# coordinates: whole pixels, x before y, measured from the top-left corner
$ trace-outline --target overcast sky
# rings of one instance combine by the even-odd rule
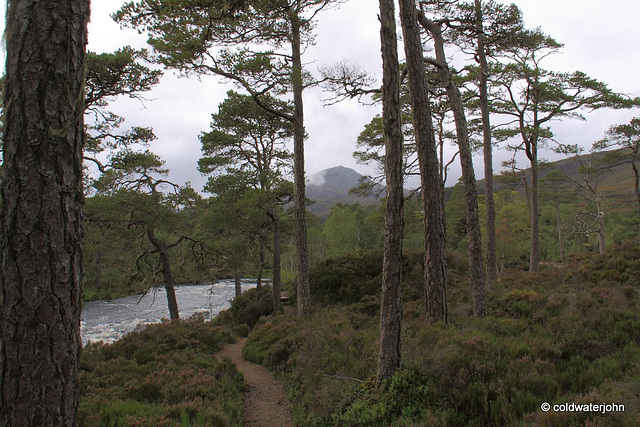
[[[640,15],[640,0],[516,0],[528,27],[539,27],[565,45],[561,54],[550,58],[543,63],[546,68],[558,71],[583,71],[592,77],[607,83],[614,91],[640,96],[640,27],[637,22]],[[189,181],[200,191],[206,179],[197,172],[197,161],[200,156],[199,134],[209,129],[210,117],[232,86],[215,78],[205,78],[201,81],[177,78],[172,71],[167,71],[159,86],[150,94],[144,106],[133,100],[122,100],[112,104],[112,110],[126,118],[125,126],[152,126],[159,139],[152,144],[152,150],[166,160],[172,180],[179,183]],[[347,60],[356,63],[380,79],[381,65],[377,14],[378,2],[374,0],[350,0],[337,10],[330,10],[320,15],[318,20],[316,45],[309,49],[304,58],[310,72],[317,72],[317,66]],[[305,91],[305,123],[309,138],[306,144],[306,166],[307,176],[337,165],[350,167],[363,174],[373,171],[356,163],[352,156],[356,139],[363,127],[378,112],[380,107],[366,107],[354,101],[323,108],[320,99],[326,96],[319,88]],[[91,22],[89,26],[89,49],[95,52],[111,52],[127,44],[138,48],[145,47],[145,37],[132,30],[122,30],[108,17],[125,2],[118,0],[93,0]],[[556,139],[562,142],[579,143],[587,147],[594,141],[600,139],[610,125],[625,122],[640,112],[636,111],[605,111],[588,114],[586,122],[572,121],[554,124]],[[478,177],[482,177],[482,157],[476,155],[475,160]],[[459,175],[458,166],[451,173],[449,185],[453,184]],[[508,157],[498,155],[494,168],[498,171],[500,159]],[[542,157],[555,158],[552,154],[543,153]]]

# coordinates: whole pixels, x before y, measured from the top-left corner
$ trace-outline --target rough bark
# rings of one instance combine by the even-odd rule
[[[303,83],[302,70],[301,47],[300,18],[294,11],[291,18],[292,38],[291,42],[292,48],[292,82],[294,109],[293,119],[294,135],[294,218],[296,239],[297,265],[297,315],[302,316],[310,303],[310,290],[306,219],[306,190],[304,162],[304,141],[305,137],[303,105]]]
[[[481,231],[479,216],[476,182],[467,124],[462,97],[458,88],[455,84],[448,66],[444,48],[444,41],[440,26],[427,18],[421,13],[419,19],[424,28],[433,36],[438,72],[447,94],[454,118],[458,146],[459,150],[465,198],[466,231],[468,242],[468,255],[472,295],[473,315],[478,318],[484,317],[486,309],[486,303],[485,286]]]
[[[84,105],[83,72],[87,37],[86,26],[89,16],[89,2],[84,0],[53,2],[30,0],[8,1],[6,39],[5,127],[1,222],[2,228],[0,288],[2,305],[0,312],[0,426],[72,426],[76,425],[78,360],[80,348],[81,283],[82,157],[84,133],[83,116]]]
[[[486,288],[491,289],[498,277],[496,247],[496,219],[494,195],[493,162],[493,151],[490,118],[490,111],[488,99],[488,80],[489,70],[485,48],[483,19],[481,0],[475,0],[477,43],[477,57],[480,67],[479,86],[480,106],[483,135],[483,146],[485,193],[486,225],[485,241],[486,245]]]
[[[274,313],[278,313],[281,308],[281,230],[280,219],[278,214],[271,212],[269,215],[272,221],[273,229],[273,272],[272,289]]]
[[[176,295],[175,292],[175,281],[172,274],[170,258],[168,252],[168,245],[156,237],[153,230],[149,229],[147,232],[148,239],[156,249],[160,258],[163,281],[166,293],[168,307],[171,321],[179,320],[179,313]]]
[[[386,194],[383,271],[380,325],[380,344],[377,377],[378,384],[392,377],[401,364],[401,331],[402,315],[401,282],[403,224],[403,203],[404,205],[402,162],[403,140],[401,128],[400,93],[400,78],[394,4],[393,0],[380,0],[381,48],[383,67],[383,114],[385,149]]]
[[[427,318],[435,321],[447,321],[446,282],[446,241],[443,192],[443,185],[439,171],[439,165],[429,101],[429,93],[425,74],[423,50],[418,22],[415,0],[400,0],[400,16],[404,38],[404,42],[412,104],[414,131],[419,163],[423,205],[425,241],[425,278],[426,312]]]

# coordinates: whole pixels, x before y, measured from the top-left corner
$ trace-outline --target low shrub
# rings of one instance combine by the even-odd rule
[[[222,345],[231,342],[232,338],[227,330],[204,321],[200,317],[186,321],[156,324],[129,334],[112,344],[95,343],[84,348],[81,355],[79,386],[80,399],[79,412],[79,426],[217,426],[242,425],[242,394],[244,383],[242,376],[228,360],[218,361],[213,355]]]
[[[339,286],[326,291],[325,307],[315,307],[302,319],[281,315],[261,322],[250,336],[245,355],[279,373],[288,387],[297,425],[323,426],[418,425],[439,426],[530,425],[635,425],[639,419],[640,395],[640,305],[636,293],[637,285],[628,281],[635,270],[634,260],[610,252],[591,261],[597,265],[606,264],[620,273],[607,283],[591,280],[576,282],[578,275],[597,277],[585,267],[589,261],[585,258],[562,267],[547,265],[535,274],[508,270],[488,294],[488,316],[483,319],[471,318],[468,280],[456,269],[450,271],[448,294],[452,323],[424,323],[424,302],[413,295],[405,300],[402,336],[403,366],[384,387],[376,388],[374,379],[379,340],[378,293],[359,295],[359,286],[340,285],[354,302],[348,305],[331,293],[340,293]],[[551,414],[542,412],[539,406],[544,402],[624,403],[627,407],[624,413]],[[406,268],[410,288],[421,279],[420,256],[413,260],[413,270]],[[331,286],[341,279],[335,276]]]
[[[347,255],[326,260],[314,266],[310,272],[310,278],[311,286],[314,291],[313,296],[315,302],[323,305],[336,303],[351,304],[359,302],[363,297],[377,295],[380,289],[380,280],[382,261],[382,252],[371,252],[363,255]]]
[[[570,272],[571,281],[575,283],[588,282],[597,285],[615,285],[620,284],[637,285],[640,281],[640,242],[636,239],[631,239],[608,247],[604,254],[598,254],[590,255],[583,254],[575,256],[570,261],[579,266]]]
[[[243,356],[245,359],[258,364],[264,364],[271,369],[275,369],[280,367],[288,362],[288,357],[293,350],[292,346],[294,335],[292,333],[295,329],[295,322],[291,321],[276,321],[272,320],[260,324],[253,332],[243,350]]]
[[[261,317],[273,314],[273,303],[272,290],[270,286],[262,286],[259,288],[253,288],[246,291],[232,300],[230,308],[219,313],[215,320],[215,324],[231,327],[234,333],[240,336],[247,336],[251,328],[253,328]]]
[[[342,256],[325,260],[311,268],[310,275],[313,303],[321,305],[343,304],[347,305],[359,303],[363,300],[369,300],[379,298],[381,290],[383,253],[378,251],[373,251],[362,254]],[[406,251],[403,255],[402,275],[403,279],[403,300],[412,301],[423,298],[424,292],[423,266],[424,262],[424,251]],[[455,253],[447,252],[447,260],[449,267],[449,272],[454,281],[460,281],[462,276],[468,271],[467,261]]]
[[[419,424],[433,426],[444,426],[442,408],[439,404],[441,396],[432,385],[430,379],[414,369],[400,369],[395,376],[378,388],[373,381],[366,383],[353,401],[344,409],[335,413],[331,416],[330,425],[339,426],[375,426],[379,425],[392,426],[406,426]]]

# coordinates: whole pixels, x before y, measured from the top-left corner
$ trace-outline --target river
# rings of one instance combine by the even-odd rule
[[[165,289],[163,287],[154,288],[144,295],[136,295],[110,300],[85,302],[82,311],[81,333],[83,344],[96,341],[111,342],[118,339],[127,333],[142,325],[156,323],[169,318]],[[196,313],[201,313],[208,319],[215,317],[219,312],[229,307],[231,299],[235,296],[235,286],[233,281],[220,281],[213,284],[187,285],[176,285],[176,295],[181,319],[186,318]],[[256,286],[255,280],[244,279],[242,285],[243,291]]]

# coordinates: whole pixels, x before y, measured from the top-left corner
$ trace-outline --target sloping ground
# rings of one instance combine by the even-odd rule
[[[612,167],[606,171],[599,180],[599,190],[610,193],[613,192],[620,194],[632,194],[635,185],[633,171],[630,164],[625,163]],[[567,158],[550,162],[540,169],[540,179],[544,178],[550,171],[559,171],[566,174],[575,176],[580,167],[579,163],[574,157]],[[495,191],[500,191],[507,187],[498,179],[502,170],[496,170]],[[596,153],[593,159],[598,160],[603,159],[605,155],[609,154],[617,150],[614,150]],[[477,181],[479,194],[484,191],[484,178]],[[530,168],[526,168],[524,172],[530,179]],[[575,186],[570,182],[566,182],[566,188],[572,188]],[[588,154],[584,154],[585,161],[591,160]],[[453,187],[448,187],[445,191],[450,192]]]
[[[358,203],[364,206],[380,203],[379,198],[372,196],[366,196],[366,197],[350,194],[350,190],[359,185],[359,181],[363,176],[357,172],[349,168],[340,166],[328,169],[309,177],[306,192],[306,196],[315,202],[307,207],[308,211],[325,220],[329,215],[333,206],[338,203],[349,204]]]
[[[506,270],[487,297],[489,315],[483,319],[471,318],[471,300],[463,263],[451,257],[448,288],[450,324],[424,322],[424,302],[420,292],[423,274],[419,267],[408,270],[403,283],[402,367],[384,389],[377,388],[373,382],[379,349],[379,284],[375,295],[368,284],[380,279],[360,280],[368,275],[369,263],[358,258],[372,258],[371,254],[351,257],[353,262],[336,259],[333,266],[325,265],[316,277],[329,280],[311,280],[315,297],[325,295],[322,304],[311,308],[303,318],[279,315],[266,319],[251,332],[244,354],[281,374],[289,389],[297,424],[312,427],[356,425],[387,426],[425,425],[430,426],[538,425],[545,426],[640,426],[640,290],[640,241],[630,240],[610,247],[604,255],[585,253],[567,258],[562,265],[545,265],[536,274],[518,270]],[[568,412],[540,410],[544,401],[551,404],[623,404],[625,409]]]
[[[293,426],[293,420],[290,408],[284,388],[265,367],[243,360],[242,351],[247,340],[246,338],[224,347],[217,355],[222,358],[227,357],[232,361],[243,375],[249,389],[244,394],[243,413],[243,425],[249,427],[276,427]]]

